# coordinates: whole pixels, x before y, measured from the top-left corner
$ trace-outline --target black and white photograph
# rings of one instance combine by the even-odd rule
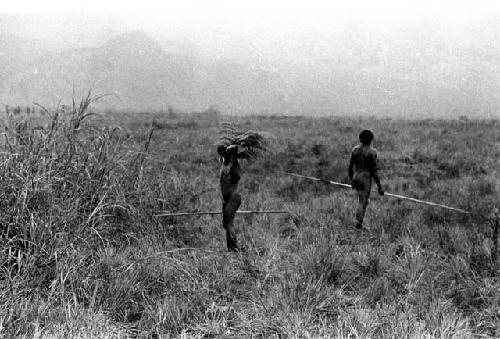
[[[438,339],[500,339],[500,2],[491,0],[252,0],[1,0],[0,15],[0,338],[41,339]]]

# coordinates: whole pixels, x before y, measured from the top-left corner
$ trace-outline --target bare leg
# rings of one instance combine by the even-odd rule
[[[363,227],[363,223],[364,217],[368,203],[369,199],[370,191],[363,190],[359,190],[358,193],[359,200],[356,215],[357,224],[356,225],[357,228],[361,228]]]
[[[233,251],[238,251],[238,246],[236,234],[234,228],[234,218],[237,210],[241,204],[241,196],[237,193],[230,197],[230,199],[223,203],[223,226],[226,231],[226,238],[227,246],[228,250]]]
[[[361,175],[356,180],[356,186],[358,194],[358,205],[356,213],[356,221],[357,219],[356,228],[363,228],[363,222],[366,210],[369,200],[371,188],[371,179],[369,176],[365,176]]]

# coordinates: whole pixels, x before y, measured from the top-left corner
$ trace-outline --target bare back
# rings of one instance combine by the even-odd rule
[[[361,172],[366,172],[371,175],[378,169],[377,164],[377,151],[369,145],[359,145],[354,147],[352,151],[351,160],[351,164],[354,168],[355,175]]]

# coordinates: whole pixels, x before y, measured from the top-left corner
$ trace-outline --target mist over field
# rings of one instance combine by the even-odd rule
[[[77,98],[91,87],[95,92],[115,94],[98,103],[99,108],[127,110],[159,110],[202,111],[210,107],[229,114],[346,115],[383,116],[413,118],[454,118],[464,115],[471,118],[499,118],[500,104],[500,23],[493,12],[488,15],[462,15],[446,21],[446,14],[439,17],[410,15],[399,21],[392,17],[366,22],[365,17],[345,12],[322,20],[301,20],[300,13],[286,21],[271,17],[256,21],[245,21],[244,15],[225,18],[208,16],[201,21],[196,16],[176,18],[175,13],[158,14],[155,19],[141,20],[132,16],[93,14],[89,12],[61,12],[56,14],[0,14],[0,102],[2,106],[28,105],[36,102],[51,107],[70,101],[74,86]]]

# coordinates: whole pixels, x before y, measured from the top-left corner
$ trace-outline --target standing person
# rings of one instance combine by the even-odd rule
[[[223,226],[226,231],[226,241],[228,250],[236,252],[240,250],[234,228],[234,218],[237,210],[241,204],[241,197],[238,191],[238,183],[241,177],[241,168],[237,159],[238,151],[238,146],[234,145],[227,146],[219,145],[216,152],[220,155],[220,160],[222,164],[220,172],[220,183],[223,202]]]
[[[356,228],[360,229],[363,228],[363,221],[370,196],[372,177],[377,185],[379,194],[384,196],[384,192],[378,175],[377,156],[377,150],[371,147],[371,143],[374,137],[373,133],[369,130],[364,130],[359,134],[360,145],[355,146],[352,151],[348,171],[349,177],[352,183],[352,187],[357,190],[359,201],[356,213]]]
[[[242,251],[245,249],[238,244],[236,231],[234,227],[234,219],[236,212],[241,204],[241,197],[238,191],[238,184],[241,177],[241,168],[238,160],[244,160],[251,161],[257,157],[260,153],[269,151],[269,139],[270,135],[264,132],[251,131],[242,131],[236,126],[230,123],[222,123],[221,136],[217,149],[217,153],[222,164],[220,172],[220,184],[222,196],[223,218],[223,226],[226,231],[226,237],[227,247],[229,251]]]

